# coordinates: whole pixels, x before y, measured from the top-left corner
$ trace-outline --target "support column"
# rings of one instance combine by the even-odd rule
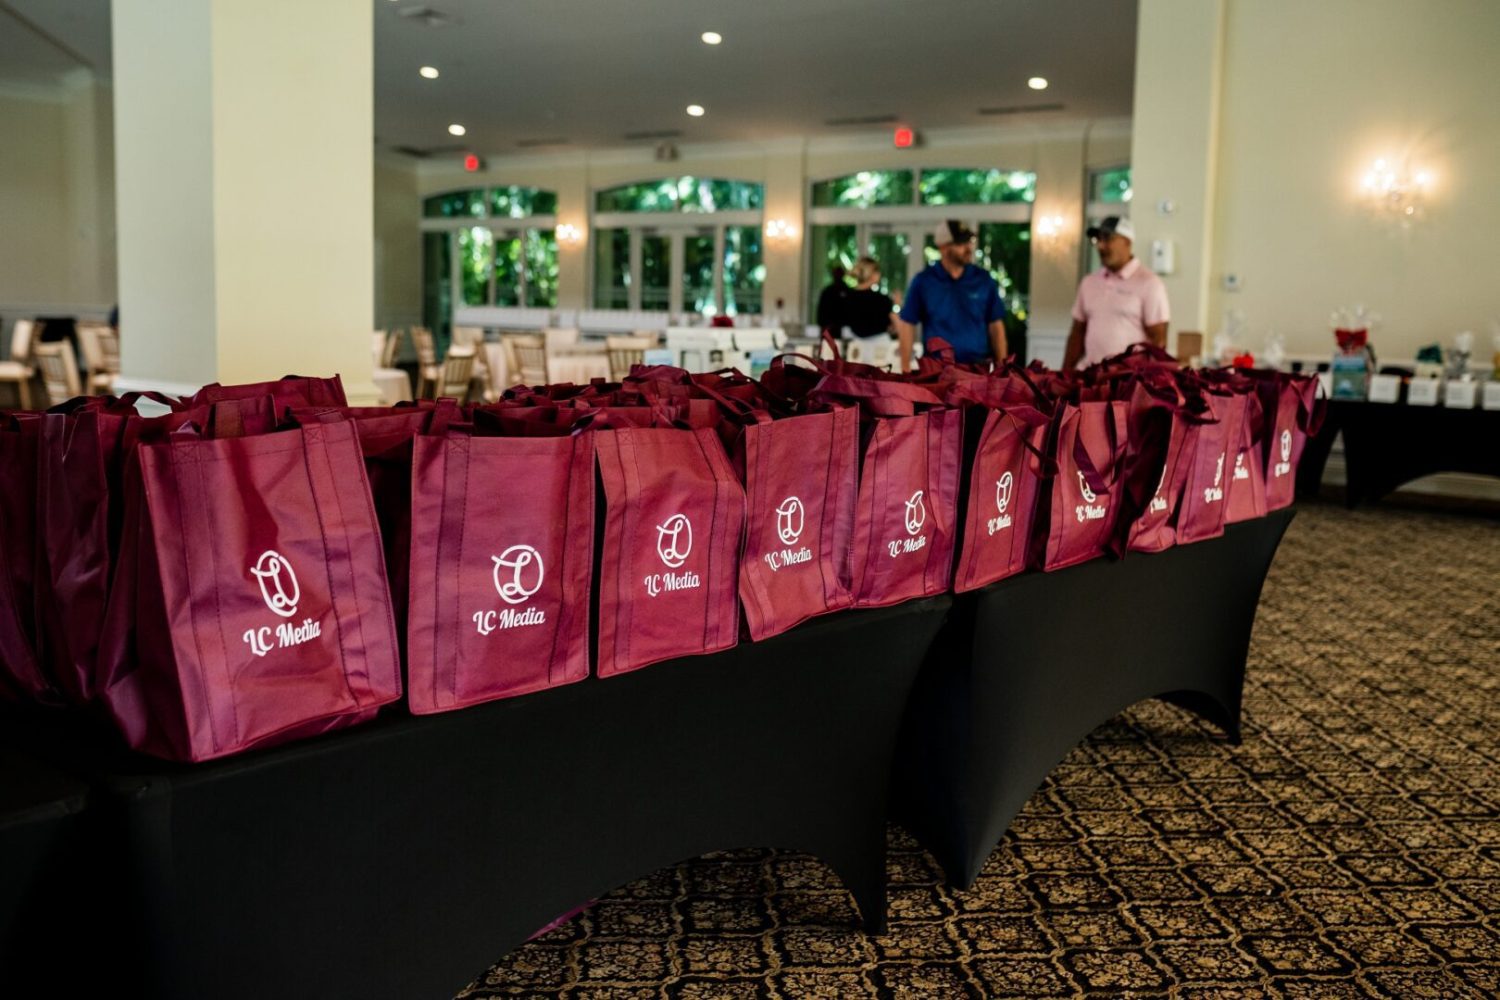
[[[1035,161],[1037,184],[1031,222],[1031,272],[1028,332],[1028,357],[1039,358],[1052,365],[1060,365],[1071,323],[1071,311],[1077,287],[1083,235],[1085,142],[1081,128],[1077,136],[1039,141]],[[1061,226],[1050,236],[1039,229],[1044,218],[1061,218]]]
[[[1167,239],[1175,243],[1175,272],[1162,277],[1169,295],[1172,316],[1170,346],[1174,350],[1178,331],[1200,331],[1209,343],[1219,323],[1209,313],[1217,155],[1222,77],[1225,0],[1141,0],[1139,12],[1131,162],[1133,195],[1132,220],[1137,233],[1136,255],[1148,261],[1152,240]]]
[[[288,374],[341,374],[352,402],[372,401],[370,334],[373,324],[373,22],[367,0],[258,0],[159,0],[149,3],[114,0],[112,5],[123,385],[182,392],[208,381],[256,381]]]

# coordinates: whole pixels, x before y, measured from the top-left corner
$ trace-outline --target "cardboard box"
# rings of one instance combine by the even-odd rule
[[[1370,377],[1369,393],[1368,398],[1370,402],[1389,403],[1399,403],[1402,379],[1399,375],[1377,374]]]
[[[1473,409],[1477,403],[1479,383],[1471,378],[1460,380],[1448,380],[1445,386],[1443,394],[1443,406],[1452,408]]]
[[[1408,404],[1416,406],[1435,406],[1440,402],[1442,383],[1441,379],[1425,378],[1419,378],[1412,379],[1408,387]]]

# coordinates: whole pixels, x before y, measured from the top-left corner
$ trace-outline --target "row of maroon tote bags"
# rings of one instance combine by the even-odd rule
[[[206,389],[162,417],[138,417],[132,400],[80,399],[45,414],[9,416],[0,438],[5,474],[0,549],[10,586],[0,591],[0,680],[16,698],[104,708],[133,747],[170,759],[203,760],[360,722],[403,694],[414,713],[438,712],[583,679],[624,673],[668,658],[729,648],[742,634],[762,640],[817,614],[975,588],[1033,566],[1049,570],[1126,549],[1149,551],[1222,533],[1224,524],[1291,502],[1291,469],[1315,417],[1311,382],[1267,373],[1195,374],[1156,354],[1134,353],[1075,376],[1013,367],[994,374],[933,363],[912,379],[837,361],[812,368],[778,363],[759,383],[733,373],[696,377],[675,369],[639,369],[626,384],[515,388],[499,406],[462,409],[448,402],[379,409],[347,408],[336,377]]]

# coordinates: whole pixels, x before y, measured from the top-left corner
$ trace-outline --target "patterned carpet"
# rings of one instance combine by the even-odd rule
[[[1251,648],[1243,746],[1233,747],[1182,710],[1141,703],[1095,732],[1058,767],[997,847],[976,887],[963,893],[945,887],[933,860],[899,827],[890,830],[891,934],[873,939],[855,931],[853,903],[827,868],[802,854],[755,850],[702,857],[621,888],[557,930],[513,953],[467,990],[462,997],[687,998],[1163,997],[1220,1000],[1263,998],[1491,998],[1500,996],[1500,523],[1491,518],[1394,509],[1354,512],[1311,504],[1294,521],[1267,582]]]

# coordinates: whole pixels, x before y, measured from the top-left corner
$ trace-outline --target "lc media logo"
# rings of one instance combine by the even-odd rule
[[[887,546],[890,556],[894,558],[902,554],[918,551],[926,546],[927,538],[924,534],[918,537],[926,522],[927,514],[923,490],[916,490],[904,504],[903,518],[905,530],[910,537],[889,542]]]
[[[546,624],[545,611],[534,607],[516,607],[524,604],[541,590],[545,577],[545,566],[540,552],[532,546],[520,544],[509,547],[498,556],[491,556],[493,565],[492,578],[497,595],[510,607],[497,610],[476,611],[472,617],[479,635],[488,636],[499,630],[535,625]]]
[[[789,496],[775,509],[777,534],[785,548],[764,552],[761,558],[774,573],[790,565],[810,562],[812,557],[810,549],[805,546],[794,548],[805,528],[805,507],[797,496]]]
[[[1107,509],[1105,504],[1096,503],[1097,497],[1096,491],[1091,488],[1082,470],[1078,470],[1077,474],[1081,499],[1083,503],[1075,506],[1075,515],[1078,522],[1082,523],[1086,521],[1104,519]]]
[[[300,586],[291,564],[284,556],[273,550],[265,550],[249,571],[258,583],[262,599],[271,612],[281,618],[288,619],[295,617],[301,599]],[[299,626],[286,621],[273,627],[269,625],[247,629],[241,637],[256,657],[264,657],[274,649],[292,647],[319,637],[321,633],[321,623],[311,618],[305,618]]]
[[[1204,489],[1204,503],[1210,503],[1223,501],[1224,491],[1222,484],[1226,453],[1222,453],[1218,456],[1213,485]]]
[[[1012,518],[1008,510],[1013,495],[1014,483],[1014,477],[1012,471],[1006,471],[999,479],[996,484],[996,500],[997,516],[989,519],[987,523],[988,535],[992,536],[1002,529],[1009,528],[1012,524]]]
[[[1279,440],[1279,447],[1280,461],[1273,467],[1273,475],[1278,478],[1287,475],[1291,470],[1290,460],[1292,445],[1292,435],[1290,429],[1282,429]]]
[[[1168,510],[1168,503],[1163,494],[1163,490],[1168,472],[1168,467],[1164,464],[1163,470],[1158,485],[1148,506],[1149,512],[1158,513]]]
[[[681,513],[675,513],[656,527],[656,548],[658,556],[669,572],[649,574],[644,577],[644,585],[648,595],[654,598],[665,592],[701,588],[701,581],[698,575],[691,571],[675,573],[669,571],[681,569],[691,554],[693,541],[692,525],[689,519]]]

